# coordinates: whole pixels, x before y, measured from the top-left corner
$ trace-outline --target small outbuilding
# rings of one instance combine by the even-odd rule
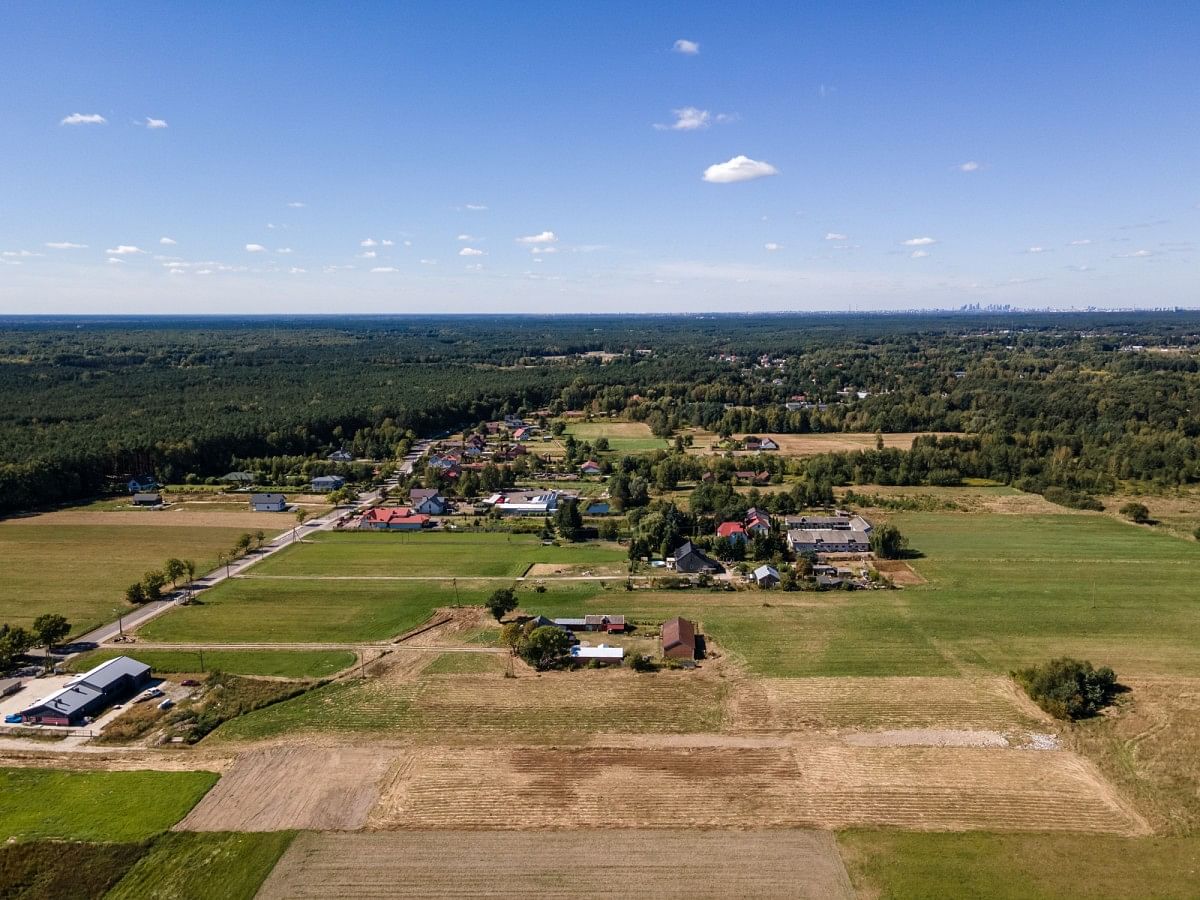
[[[753,576],[758,586],[766,588],[777,586],[781,580],[779,571],[775,567],[765,564],[753,570]]]
[[[663,623],[661,630],[662,653],[665,658],[693,660],[696,654],[696,646],[695,625],[689,620],[679,617],[675,617]]]
[[[602,470],[601,464],[594,460],[589,460],[580,465],[580,473],[586,475],[597,475],[601,474]]]
[[[257,493],[252,496],[250,505],[255,512],[281,512],[285,511],[287,507],[287,503],[285,495],[278,493]]]
[[[154,492],[139,492],[134,494],[131,501],[133,505],[141,507],[154,507],[161,506],[163,502],[161,494]]]
[[[344,486],[346,482],[344,477],[336,475],[325,475],[313,478],[310,485],[313,492],[330,492],[338,490]]]

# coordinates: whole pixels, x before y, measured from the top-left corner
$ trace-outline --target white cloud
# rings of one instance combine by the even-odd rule
[[[782,245],[775,242],[768,242],[764,244],[764,249],[768,251],[773,252],[777,251],[781,249]]]
[[[299,267],[293,267],[289,269],[289,274],[303,274],[307,273],[307,269]]]
[[[159,240],[160,245],[173,246],[177,244],[177,240],[166,236],[162,236]]]
[[[738,155],[725,162],[709,166],[703,173],[703,180],[710,183],[734,183],[756,179],[761,177],[778,175],[778,169],[766,162],[753,160],[743,155]]]
[[[734,120],[735,116],[723,113],[713,114],[709,111],[690,106],[671,110],[676,120],[670,124],[655,124],[654,127],[659,130],[668,130],[687,131],[704,129],[715,123],[723,124]]]
[[[105,250],[108,255],[119,256],[141,254],[146,252],[136,246],[128,245],[119,245],[115,248]]]
[[[294,251],[289,247],[281,247],[283,248],[278,248],[276,252],[280,254],[290,254]]]
[[[677,39],[674,43],[672,48],[674,52],[686,55],[698,55],[700,51],[700,44],[695,41],[684,39]]]
[[[468,242],[477,240],[474,236],[466,233],[462,233],[456,236],[456,240],[461,241],[466,241]]]
[[[1141,258],[1153,256],[1153,251],[1145,249],[1140,249],[1130,253],[1118,254],[1116,258]]]
[[[1046,252],[1045,248],[1041,246],[1030,246],[1026,252],[1032,254],[1038,254]]]
[[[365,248],[369,248],[377,246],[378,242],[372,238],[368,237],[360,242],[360,246]]]
[[[403,242],[403,246],[407,247],[411,247],[412,245],[412,241],[410,240],[404,240]]]
[[[967,161],[961,164],[957,168],[961,171],[967,173],[978,171],[981,167],[981,163],[971,160],[973,161]]]
[[[383,239],[380,246],[389,247],[394,245],[394,241],[389,239]]]
[[[531,253],[536,254],[550,254],[559,252],[558,248],[554,246],[538,245],[530,247]]]
[[[263,245],[255,243],[249,243],[245,245],[245,251],[254,253],[265,252],[266,249]]]
[[[381,266],[370,269],[370,273],[394,273],[400,271],[398,268],[389,266]]]
[[[90,114],[74,113],[67,116],[60,121],[60,125],[102,124],[107,124],[107,120],[104,116],[97,114]]]
[[[903,246],[909,246],[916,247],[933,245],[937,243],[937,240],[933,238],[925,236],[926,237],[918,237],[909,239],[902,242]]]
[[[469,271],[482,271],[483,269],[482,264],[476,263],[465,266],[465,269]]]
[[[168,128],[168,124],[165,120],[152,118],[153,117],[147,117],[144,123],[146,128],[151,130],[158,129],[164,129]]]
[[[484,211],[488,210],[488,206],[481,204],[473,204],[469,203],[465,205],[465,209],[472,211]]]
[[[463,247],[458,254],[460,256],[469,257],[473,257],[485,255],[485,251],[470,247]]]
[[[824,237],[824,240],[829,241],[843,241],[848,240],[848,235],[841,233],[827,232]]]
[[[419,260],[420,264],[425,265],[436,265],[437,261],[433,259],[423,258]]]
[[[86,249],[87,245],[66,241],[62,241],[60,242],[46,242],[45,247],[52,249]]]
[[[357,253],[357,258],[368,259],[374,259],[377,255],[376,251],[372,250],[367,250],[363,252],[358,254]]]
[[[307,203],[300,201],[292,201],[287,204],[288,207],[296,209],[305,208]]]
[[[925,258],[929,256],[929,252],[922,250],[914,250],[910,255],[910,259],[918,259]]]
[[[1077,239],[1070,242],[1070,246],[1081,246],[1090,245],[1093,241],[1090,239]]]
[[[111,264],[124,264],[125,260],[115,257],[109,257],[107,261]]]
[[[24,258],[41,256],[42,254],[37,253],[24,249],[17,251],[5,251],[0,255],[11,258],[16,257],[20,257]]]
[[[515,240],[522,244],[550,244],[558,242],[558,238],[553,231],[546,230],[538,234],[520,237]]]

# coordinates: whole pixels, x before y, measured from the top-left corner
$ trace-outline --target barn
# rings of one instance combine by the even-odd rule
[[[696,652],[695,624],[679,616],[662,623],[662,652],[664,657],[669,658],[690,660],[695,658]]]

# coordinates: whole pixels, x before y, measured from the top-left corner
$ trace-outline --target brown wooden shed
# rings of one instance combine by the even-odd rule
[[[694,659],[696,652],[695,624],[679,616],[662,623],[662,651],[664,657],[682,659]]]

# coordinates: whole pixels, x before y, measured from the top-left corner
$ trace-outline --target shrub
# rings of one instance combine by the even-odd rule
[[[1104,506],[1100,501],[1089,495],[1054,486],[1045,488],[1043,495],[1049,502],[1071,508],[1094,511],[1104,511]]]
[[[1039,707],[1057,718],[1075,720],[1093,716],[1110,703],[1118,688],[1115,672],[1109,667],[1094,668],[1090,662],[1063,657],[1014,672],[1012,675]]]
[[[645,673],[657,671],[658,666],[650,656],[640,653],[633,653],[628,658],[626,663],[630,669],[636,672]]]
[[[1128,502],[1120,507],[1119,511],[1121,515],[1136,523],[1143,524],[1150,521],[1150,513],[1148,508],[1144,504],[1137,502]]]

